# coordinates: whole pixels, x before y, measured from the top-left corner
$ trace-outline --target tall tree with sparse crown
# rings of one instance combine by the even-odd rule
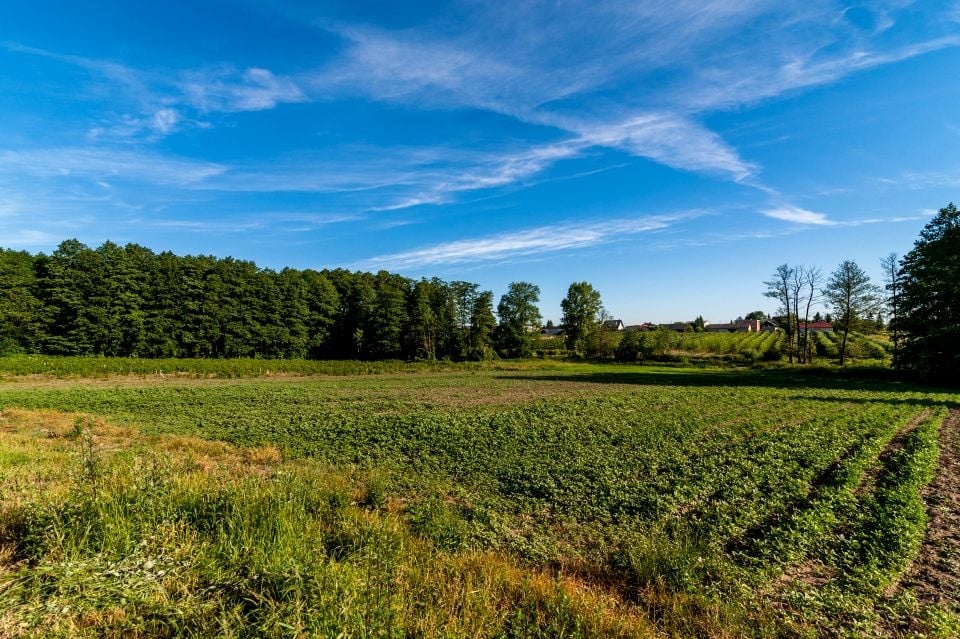
[[[869,277],[855,261],[845,259],[831,275],[823,291],[824,298],[834,310],[843,334],[840,351],[840,365],[844,366],[849,333],[859,320],[876,310],[879,303],[878,290]]]

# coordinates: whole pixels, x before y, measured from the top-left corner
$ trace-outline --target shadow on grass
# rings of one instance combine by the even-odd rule
[[[960,409],[960,389],[937,386],[899,378],[895,372],[888,369],[870,368],[829,369],[823,368],[725,369],[673,368],[620,365],[610,365],[609,370],[602,370],[605,365],[599,365],[588,371],[559,374],[503,374],[496,377],[503,379],[522,379],[532,381],[570,381],[603,384],[700,387],[756,387],[789,390],[856,390],[891,393],[923,393],[929,395],[943,395],[943,401],[933,401],[916,398],[905,398],[899,401],[922,404],[940,403]],[[885,401],[882,397],[864,401]]]

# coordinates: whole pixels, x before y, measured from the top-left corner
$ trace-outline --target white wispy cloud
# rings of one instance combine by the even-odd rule
[[[56,178],[85,177],[95,181],[109,179],[134,180],[151,184],[188,186],[202,182],[225,172],[228,167],[216,163],[173,157],[153,152],[108,148],[63,147],[59,148],[15,150],[0,150],[0,175],[43,178]]]
[[[883,41],[906,6],[899,0],[881,1],[849,11],[829,0],[789,1],[782,3],[712,1],[642,2],[612,0],[544,5],[540,3],[500,3],[474,8],[467,26],[447,25],[394,30],[338,24],[331,29],[344,39],[344,52],[323,68],[304,77],[314,97],[350,95],[429,108],[476,108],[498,112],[531,124],[551,126],[570,134],[565,147],[575,155],[596,146],[613,148],[678,169],[712,174],[759,187],[758,167],[701,122],[704,114],[749,105],[791,92],[830,83],[857,72],[960,44],[957,35],[930,37],[891,46]],[[445,201],[437,196],[415,200]]]
[[[620,123],[595,126],[587,125],[580,129],[583,146],[596,145],[619,149],[640,157],[648,158],[670,167],[692,171],[710,173],[718,173],[740,181],[751,175],[757,167],[741,159],[737,152],[716,134],[688,118],[668,113],[645,113]]]
[[[787,205],[772,209],[761,211],[764,216],[791,223],[794,231],[804,228],[813,228],[826,226],[835,227],[857,227],[866,225],[885,224],[893,224],[925,220],[933,213],[928,209],[912,215],[883,216],[864,218],[855,218],[839,220],[831,219],[825,214]],[[777,231],[777,233],[788,233],[792,231]],[[764,230],[759,233],[772,233]]]
[[[302,233],[316,230],[330,225],[358,221],[365,218],[360,214],[336,214],[310,213],[295,211],[261,211],[261,212],[238,215],[226,220],[192,219],[182,219],[159,217],[150,218],[134,217],[125,222],[130,225],[198,233],[242,233],[270,231],[276,233]]]
[[[312,93],[318,97],[337,93],[356,94],[387,102],[409,102],[433,108],[464,107],[491,110],[531,124],[558,128],[570,135],[563,143],[548,148],[556,155],[535,157],[538,172],[558,160],[574,157],[598,145],[613,148],[684,170],[718,173],[740,180],[753,169],[713,132],[690,118],[678,113],[634,109],[570,115],[544,107],[551,102],[584,94],[602,84],[598,68],[591,66],[589,70],[550,68],[533,47],[530,56],[516,55],[513,59],[535,61],[531,64],[521,65],[502,60],[502,54],[491,45],[472,48],[477,43],[439,40],[421,32],[392,33],[378,30],[352,28],[340,32],[348,42],[346,52],[326,69],[311,75],[308,81]],[[464,181],[466,185],[475,183],[477,188],[488,188],[486,180]],[[531,147],[529,155],[540,154],[544,149]],[[531,175],[525,169],[516,173],[521,179]],[[500,183],[512,183],[508,171]]]
[[[378,149],[364,157],[244,164],[229,167],[142,155],[128,158],[147,182],[146,169],[156,166],[163,183],[226,191],[370,192],[357,205],[375,212],[455,202],[466,193],[529,184],[557,163],[606,149],[758,188],[776,200],[776,192],[762,181],[762,168],[706,124],[709,114],[746,106],[838,80],[858,72],[960,44],[960,36],[945,29],[898,33],[898,21],[911,7],[902,0],[881,0],[852,8],[830,0],[786,0],[775,5],[761,0],[647,0],[572,0],[568,2],[483,3],[457,7],[456,19],[444,16],[405,30],[329,21],[321,27],[341,38],[341,46],[311,68],[293,73],[223,63],[184,69],[140,69],[111,60],[99,60],[6,42],[7,49],[54,60],[85,70],[120,112],[92,125],[89,133],[97,145],[126,140],[148,143],[191,127],[208,126],[211,114],[270,110],[289,103],[359,98],[423,109],[479,109],[507,116],[536,129],[537,136],[471,154],[456,139],[404,156],[390,149]],[[800,209],[772,207],[769,211],[797,224],[824,225],[831,221]],[[67,175],[99,173],[112,167],[101,149],[93,148],[88,169],[66,162]],[[53,157],[35,157],[28,166],[50,165]],[[119,176],[138,172],[128,167],[116,166]],[[554,133],[545,143],[544,129]]]
[[[389,204],[372,207],[371,210],[390,211],[428,204],[441,204],[449,202],[456,193],[495,188],[514,184],[533,177],[558,161],[581,156],[585,144],[577,140],[536,146],[519,151],[513,151],[460,154],[460,163],[450,165],[443,170],[423,173],[424,180],[410,179],[418,173],[413,170],[408,171],[406,181],[414,185],[414,194],[405,196]]]
[[[960,169],[952,170],[922,171],[907,171],[894,178],[878,177],[876,181],[884,185],[914,190],[943,187],[954,188],[960,186]]]
[[[194,220],[163,219],[147,221],[138,220],[134,223],[138,226],[148,226],[154,228],[204,233],[244,233],[259,229],[262,225],[249,222],[225,222]]]
[[[825,214],[811,211],[797,207],[791,206],[784,206],[777,208],[762,211],[762,214],[768,217],[796,224],[809,225],[835,225]]]
[[[945,36],[888,50],[855,49],[839,55],[821,59],[817,50],[809,49],[798,51],[794,49],[779,52],[780,62],[774,65],[756,60],[746,60],[740,65],[727,68],[706,68],[686,86],[685,106],[700,112],[749,105],[796,91],[831,83],[855,73],[898,62],[946,48],[960,46],[960,36]]]
[[[256,67],[241,69],[228,65],[191,69],[145,70],[113,61],[60,53],[8,41],[1,46],[11,51],[48,58],[85,70],[94,78],[90,91],[105,92],[114,104],[124,105],[128,112],[119,113],[91,127],[91,136],[98,138],[109,136],[118,139],[128,139],[140,136],[155,139],[171,134],[187,123],[200,124],[195,118],[185,116],[184,111],[193,110],[199,115],[212,112],[226,113],[272,109],[280,104],[302,102],[308,98],[293,78],[277,75],[267,69]]]
[[[156,111],[150,119],[150,127],[159,134],[165,135],[171,133],[176,127],[181,118],[177,110],[169,108],[164,108]]]
[[[45,249],[64,239],[60,236],[46,231],[27,229],[10,229],[3,231],[0,237],[0,247],[6,248],[25,249]]]
[[[626,239],[641,234],[665,229],[697,215],[695,212],[685,214],[616,219],[599,222],[581,223],[571,222],[431,245],[412,250],[376,256],[357,264],[357,268],[403,270],[429,266],[501,261],[566,250],[579,249]]]
[[[957,1],[952,4],[947,13],[948,19],[953,22],[960,22],[960,1]]]
[[[259,68],[249,68],[241,72],[231,67],[224,67],[218,69],[197,71],[193,70],[182,73],[180,78],[173,82],[182,90],[184,100],[189,104],[204,112],[212,111],[225,112],[256,111],[271,109],[280,104],[301,102],[307,99],[304,93],[293,79],[274,75],[270,70]]]

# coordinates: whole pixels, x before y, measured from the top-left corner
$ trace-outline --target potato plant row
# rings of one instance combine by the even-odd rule
[[[83,388],[0,394],[0,403],[74,410],[104,415],[154,431],[193,434],[243,445],[276,445],[291,457],[309,457],[336,465],[386,472],[398,491],[421,491],[425,485],[455,487],[467,515],[535,516],[541,523],[549,520],[626,525],[639,530],[668,527],[682,534],[694,534],[719,552],[733,545],[765,558],[784,562],[800,550],[772,552],[784,522],[825,500],[839,467],[884,444],[898,424],[920,409],[909,403],[863,402],[866,392],[753,388],[639,386],[606,390],[599,384],[596,396],[574,399],[544,399],[523,403],[466,408],[428,404],[399,392],[424,383],[423,393],[440,396],[453,390],[411,377],[392,391],[377,387],[376,381],[324,381],[100,389]],[[491,383],[493,391],[510,393],[516,386],[490,378],[459,378],[454,385]],[[531,377],[518,384],[551,384]],[[746,543],[751,536],[763,539],[761,544]]]
[[[778,604],[824,616],[872,601],[905,570],[923,536],[924,515],[919,490],[929,480],[936,460],[937,426],[947,406],[957,406],[960,396],[888,382],[801,374],[795,371],[704,371],[586,365],[437,372],[421,375],[349,376],[302,380],[192,380],[0,385],[0,409],[18,407],[88,413],[147,432],[194,435],[241,445],[277,447],[286,459],[308,459],[363,482],[364,506],[399,514],[414,535],[443,551],[492,550],[539,571],[549,566],[587,574],[615,586],[627,601],[655,602],[657,593],[674,593],[735,612],[753,598],[780,597],[782,582],[818,564],[834,594],[820,600],[799,582],[794,600],[784,595]]]

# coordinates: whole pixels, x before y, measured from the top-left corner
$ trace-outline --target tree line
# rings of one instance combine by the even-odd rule
[[[819,268],[800,265],[781,264],[765,283],[764,295],[778,301],[782,327],[787,337],[789,361],[808,362],[813,359],[810,337],[810,309],[821,302],[834,313],[834,329],[841,333],[840,364],[844,364],[849,333],[887,312],[893,347],[893,366],[898,369],[910,369],[927,375],[956,379],[960,370],[960,211],[950,202],[925,226],[911,251],[901,259],[894,252],[880,259],[884,283],[878,287],[855,261],[845,259],[826,279]]]
[[[518,357],[530,355],[529,325],[539,326],[539,288],[526,282],[513,283],[498,304],[495,318],[493,293],[472,282],[431,279],[414,280],[384,271],[374,273],[333,270],[264,269],[249,261],[207,256],[178,256],[168,252],[157,253],[136,244],[121,246],[108,241],[94,250],[76,240],[66,240],[48,256],[0,248],[0,353],[24,353],[151,357],[239,357],[349,359],[431,359],[478,360],[495,356]]]
[[[158,357],[248,357],[334,359],[428,359],[479,360],[494,357],[526,357],[533,354],[540,333],[539,287],[527,282],[512,282],[494,310],[494,294],[469,281],[415,280],[384,271],[373,273],[334,269],[263,269],[248,261],[208,256],[177,256],[169,252],[156,253],[135,243],[121,246],[108,241],[94,250],[76,240],[67,240],[49,255],[0,248],[0,353]],[[960,367],[960,213],[952,202],[927,223],[913,249],[900,260],[894,253],[883,258],[884,287],[877,287],[856,263],[846,259],[826,278],[818,267],[779,265],[766,285],[765,295],[780,302],[781,325],[786,334],[789,361],[811,362],[810,311],[822,302],[833,312],[834,328],[843,334],[839,360],[844,364],[848,334],[885,311],[890,319],[895,367],[955,377]],[[563,339],[568,353],[606,356],[605,322],[613,317],[604,309],[599,292],[589,282],[573,282],[561,304]]]

